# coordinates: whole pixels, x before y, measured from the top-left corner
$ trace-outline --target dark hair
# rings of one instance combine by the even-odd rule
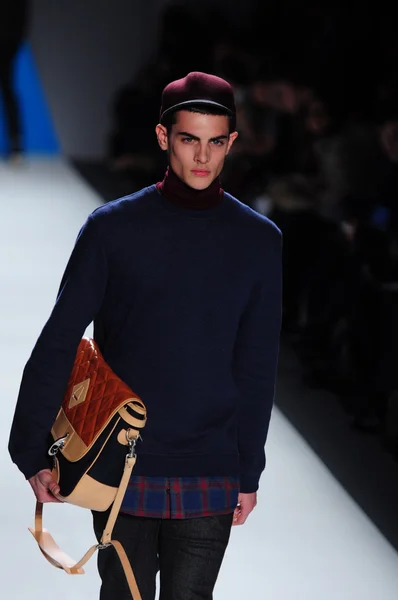
[[[185,110],[193,113],[197,113],[205,115],[211,115],[224,116],[228,117],[229,123],[229,135],[235,131],[236,123],[236,117],[230,115],[227,111],[222,108],[214,106],[208,105],[201,105],[192,105],[186,108],[182,109],[178,109],[169,113],[161,120],[161,124],[167,128],[169,134],[170,134],[172,127],[177,121],[177,113],[181,110]]]

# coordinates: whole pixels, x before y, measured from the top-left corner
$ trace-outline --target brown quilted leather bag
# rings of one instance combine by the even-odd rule
[[[60,550],[48,532],[42,526],[43,505],[37,502],[34,528],[29,528],[44,555],[50,563],[70,574],[84,574],[82,567],[96,551],[112,545],[118,553],[134,600],[141,598],[132,569],[123,548],[119,541],[110,539],[136,459],[135,447],[146,421],[146,409],[142,401],[109,367],[93,339],[83,338],[80,343],[63,402],[51,431],[52,442],[48,452],[53,458],[53,475],[60,487],[59,500],[96,511],[105,511],[112,507],[100,543],[93,546],[78,563]]]

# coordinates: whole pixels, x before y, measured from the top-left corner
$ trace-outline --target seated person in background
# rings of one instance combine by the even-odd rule
[[[162,153],[159,152],[156,142],[153,138],[153,116],[158,109],[159,88],[162,89],[163,83],[163,71],[167,72],[167,65],[160,63],[154,67],[150,65],[142,70],[133,84],[127,85],[117,93],[113,106],[114,126],[109,139],[109,157],[112,170],[117,174],[128,179],[130,187],[139,188],[150,184],[153,180],[160,177],[165,167]]]

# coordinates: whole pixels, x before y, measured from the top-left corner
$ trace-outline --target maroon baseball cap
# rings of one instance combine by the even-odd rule
[[[236,117],[236,110],[233,90],[231,85],[223,79],[217,76],[200,72],[191,72],[184,78],[171,82],[164,89],[162,95],[162,102],[160,114],[160,123],[166,115],[177,110],[200,105],[217,107],[225,110],[228,115],[234,118]]]

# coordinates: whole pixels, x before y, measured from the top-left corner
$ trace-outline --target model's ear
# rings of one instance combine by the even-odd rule
[[[227,155],[228,154],[234,142],[237,138],[239,134],[238,133],[237,131],[234,132],[229,135],[228,146],[227,151]]]
[[[168,148],[168,138],[167,131],[166,127],[160,124],[159,123],[156,127],[156,132],[158,143],[161,149],[163,150],[167,150]]]

